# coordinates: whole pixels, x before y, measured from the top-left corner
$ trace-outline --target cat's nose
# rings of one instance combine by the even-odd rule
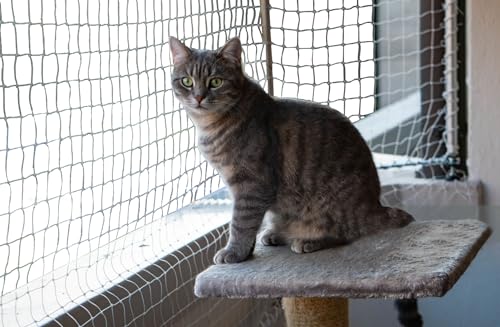
[[[201,103],[204,98],[204,96],[198,95],[199,96],[195,96],[195,98],[199,104]]]

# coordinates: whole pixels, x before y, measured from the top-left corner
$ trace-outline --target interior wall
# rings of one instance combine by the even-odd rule
[[[468,73],[467,80],[469,95],[469,111],[468,115],[469,127],[468,144],[470,152],[468,162],[471,177],[480,179],[485,187],[484,204],[489,205],[500,205],[500,174],[498,170],[500,166],[500,137],[499,133],[500,121],[500,44],[497,33],[500,29],[500,2],[487,0],[467,1],[468,20],[467,25],[468,49],[467,53],[468,61]]]
[[[481,216],[488,223],[496,230],[500,230],[500,173],[498,169],[500,165],[500,45],[498,34],[500,28],[500,1],[480,0],[467,1],[467,70],[468,100],[468,162],[469,174],[471,178],[481,180],[484,192],[482,201],[483,206]]]

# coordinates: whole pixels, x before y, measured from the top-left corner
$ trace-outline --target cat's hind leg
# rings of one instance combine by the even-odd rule
[[[308,240],[296,239],[292,241],[291,246],[291,250],[294,252],[299,254],[304,253],[308,253],[316,251],[322,249],[323,247],[321,240]]]
[[[268,229],[265,229],[260,235],[260,240],[263,245],[268,246],[276,246],[283,245],[287,244],[285,236],[279,232],[271,228]]]
[[[287,239],[283,231],[285,230],[284,226],[284,222],[285,218],[281,215],[273,212],[268,212],[265,218],[265,222],[263,230],[259,235],[259,238],[262,244],[266,246],[276,246],[283,245],[287,244]]]
[[[309,212],[305,212],[302,216],[290,221],[287,225],[287,232],[291,241],[291,250],[296,253],[308,253],[346,243],[345,238],[338,226],[332,213],[326,210],[322,211],[318,210],[309,210]]]
[[[323,249],[332,247],[338,245],[343,244],[346,242],[341,242],[330,237],[325,237],[325,238],[309,240],[305,239],[294,239],[291,244],[291,250],[296,253],[308,253],[317,251]]]

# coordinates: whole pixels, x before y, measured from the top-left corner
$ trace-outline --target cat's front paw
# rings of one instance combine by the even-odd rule
[[[243,251],[239,249],[234,247],[226,246],[226,248],[224,248],[218,251],[214,257],[214,263],[217,264],[224,264],[237,263],[246,260],[250,255],[249,251]]]

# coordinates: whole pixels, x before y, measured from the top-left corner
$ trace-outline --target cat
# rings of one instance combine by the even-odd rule
[[[266,214],[271,223],[259,236],[264,245],[291,244],[291,250],[297,253],[308,253],[338,244],[348,243],[362,236],[386,229],[405,226],[414,220],[411,215],[399,209],[385,207],[380,204],[380,183],[370,150],[354,125],[341,113],[321,104],[295,99],[281,99],[269,96],[260,85],[250,79],[242,70],[242,47],[239,38],[232,38],[218,50],[201,50],[189,48],[172,36],[169,41],[173,64],[171,77],[173,91],[197,129],[199,151],[220,174],[232,195],[234,202],[228,242],[214,257],[215,264],[242,262],[252,254],[257,235]]]

